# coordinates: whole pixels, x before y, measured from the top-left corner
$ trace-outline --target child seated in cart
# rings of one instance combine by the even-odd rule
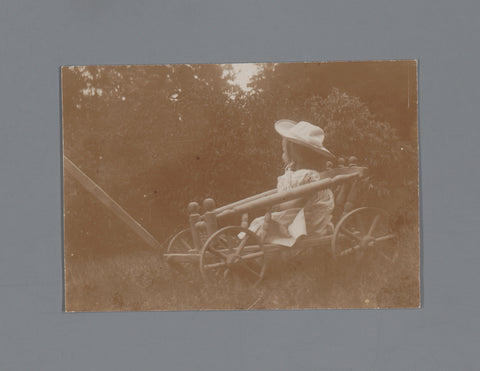
[[[299,237],[312,233],[319,234],[333,233],[332,215],[334,208],[334,196],[330,188],[316,192],[306,198],[286,202],[277,206],[275,210],[265,216],[253,220],[249,228],[263,239],[264,243],[270,243],[287,246],[293,246]],[[323,179],[320,174],[327,160],[335,157],[323,145],[324,133],[321,128],[304,121],[296,123],[290,120],[280,120],[275,123],[275,129],[283,138],[282,146],[283,150],[282,158],[285,165],[285,173],[278,178],[277,185],[277,191],[287,191],[299,186]]]

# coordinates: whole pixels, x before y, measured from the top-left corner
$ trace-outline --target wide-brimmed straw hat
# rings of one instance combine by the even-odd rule
[[[329,158],[335,158],[335,156],[327,149],[323,146],[323,142],[325,135],[323,129],[317,126],[311,124],[305,121],[301,121],[297,123],[291,120],[283,119],[275,122],[275,129],[280,135],[288,140],[313,150],[318,153]]]

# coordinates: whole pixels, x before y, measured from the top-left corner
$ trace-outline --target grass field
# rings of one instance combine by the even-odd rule
[[[243,286],[203,285],[197,266],[191,266],[183,273],[170,268],[162,259],[162,252],[146,250],[92,257],[69,257],[66,268],[66,310],[71,311],[116,311],[248,309],[366,308],[391,307],[418,307],[420,303],[419,292],[419,259],[418,230],[416,225],[403,226],[399,232],[399,257],[392,266],[381,259],[371,259],[358,270],[353,263],[345,262],[341,265],[333,260],[328,251],[312,251],[295,259],[285,259],[281,256],[272,257],[269,261],[265,278],[257,287]]]

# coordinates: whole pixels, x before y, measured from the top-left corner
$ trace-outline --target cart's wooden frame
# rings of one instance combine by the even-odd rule
[[[322,174],[322,180],[301,186],[286,192],[271,190],[215,209],[214,199],[205,199],[203,203],[203,214],[200,214],[200,205],[194,201],[189,204],[189,227],[176,234],[170,241],[164,257],[169,264],[178,269],[187,265],[198,264],[204,282],[223,281],[233,276],[257,285],[262,280],[265,274],[269,255],[289,251],[292,256],[311,248],[329,248],[334,258],[338,260],[347,256],[360,256],[366,251],[374,251],[392,262],[398,254],[395,241],[397,235],[391,231],[388,214],[382,209],[369,207],[354,208],[358,189],[358,182],[365,176],[366,168],[356,165],[356,158],[352,157],[347,162],[341,158],[336,169],[330,163]],[[302,237],[291,247],[264,243],[261,238],[248,229],[248,213],[266,210],[265,219],[268,224],[269,214],[274,206],[292,200],[306,198],[319,191],[328,188],[334,191],[335,199],[334,221],[335,227],[333,233],[322,235],[311,234]],[[240,225],[224,224],[224,220],[231,220],[241,215]],[[383,252],[386,245],[394,251],[388,255]]]

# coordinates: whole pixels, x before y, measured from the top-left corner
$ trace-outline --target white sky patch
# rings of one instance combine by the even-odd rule
[[[259,65],[254,63],[240,63],[238,64],[231,64],[235,77],[233,83],[239,86],[245,91],[249,91],[251,89],[246,86],[250,82],[250,78],[256,74],[259,70]]]
[[[88,96],[96,96],[94,95],[102,96],[103,92],[103,90],[99,88],[96,88],[92,86],[88,86],[87,88],[83,89],[82,90],[83,95]]]

